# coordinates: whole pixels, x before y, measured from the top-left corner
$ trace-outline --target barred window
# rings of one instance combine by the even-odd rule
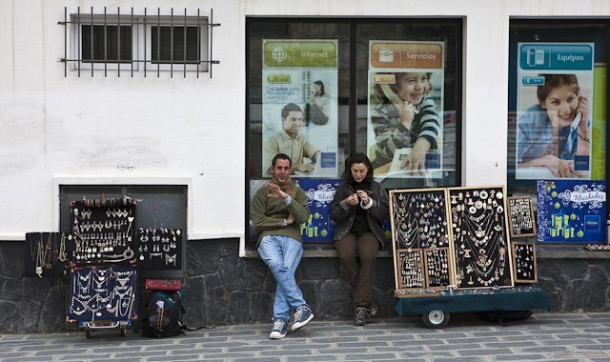
[[[82,37],[82,41],[80,45],[83,62],[95,62],[122,63],[130,63],[133,59],[133,55],[132,26],[104,25],[85,26],[81,27]]]
[[[172,78],[177,71],[185,74],[195,72],[198,78],[200,72],[209,72],[211,77],[211,65],[220,63],[212,59],[212,28],[221,25],[212,23],[213,12],[210,10],[210,16],[202,16],[198,8],[195,14],[191,14],[185,9],[183,14],[177,15],[171,8],[170,15],[162,15],[158,8],[155,15],[149,15],[146,7],[141,14],[134,14],[133,7],[128,13],[124,13],[118,8],[116,13],[108,14],[106,7],[102,13],[95,13],[92,7],[88,13],[82,13],[79,7],[75,13],[68,15],[65,7],[64,22],[58,23],[65,26],[65,54],[61,61],[65,63],[65,77],[68,73],[68,68],[81,76],[81,71],[89,71],[93,77],[95,72],[103,70],[106,77],[109,71],[116,71],[119,77],[122,71],[129,71],[133,78],[134,72],[142,72],[145,78],[150,71],[156,72],[157,77],[161,71],[169,71]]]

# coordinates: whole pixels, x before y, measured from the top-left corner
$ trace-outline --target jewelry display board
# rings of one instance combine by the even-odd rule
[[[515,282],[526,283],[533,283],[537,282],[537,269],[535,243],[531,242],[512,242],[512,248],[513,258],[512,258]]]
[[[180,229],[146,229],[140,228],[137,232],[136,241],[139,255],[138,260],[138,266],[140,270],[156,270],[160,271],[171,270],[182,270],[182,253],[183,247],[182,238],[183,234]]]
[[[433,288],[446,289],[447,286],[451,285],[450,272],[451,259],[450,256],[449,248],[435,248],[433,249],[424,249],[424,256],[425,260],[424,264],[425,268],[425,272],[426,288]]]
[[[420,190],[390,190],[393,241],[396,247],[405,249],[414,248],[446,247],[450,245],[448,228],[445,189],[424,189]]]
[[[137,282],[135,266],[117,265],[109,267],[87,267],[74,271],[71,277],[71,284],[69,297],[68,320],[83,322],[110,321],[126,321],[136,318],[137,303],[136,298]]]
[[[417,190],[390,190],[390,207],[393,251],[395,263],[395,275],[397,295],[402,296],[422,296],[434,294],[450,285],[454,277],[452,258],[445,189],[421,189]]]
[[[511,238],[534,236],[536,235],[536,226],[532,202],[532,198],[525,196],[527,197],[508,197],[508,212]]]
[[[455,266],[458,288],[510,287],[514,285],[512,275],[510,259],[511,251],[509,247],[510,239],[507,225],[505,189],[500,186],[487,186],[489,187],[465,188],[449,188],[448,192],[451,216],[450,220],[452,231],[455,256]]]
[[[421,289],[425,287],[424,276],[424,268],[422,250],[420,249],[412,250],[400,249],[397,254],[397,267],[399,271],[398,285],[398,289],[408,289],[410,288]]]
[[[136,200],[129,198],[114,198],[110,199],[97,199],[74,201],[70,203],[71,227],[72,232],[69,236],[70,254],[70,260],[78,265],[113,263],[129,263],[135,259],[135,248],[134,244],[135,232],[134,219],[135,221]]]
[[[69,267],[66,245],[67,238],[65,234],[54,232],[30,232],[25,235],[26,244],[24,248],[25,263],[24,276],[37,276],[42,278],[44,276],[64,276],[68,275]]]

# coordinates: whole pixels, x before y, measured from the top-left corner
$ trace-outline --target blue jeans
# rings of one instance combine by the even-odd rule
[[[277,235],[268,235],[263,237],[258,248],[258,253],[273,274],[277,283],[273,315],[273,320],[280,319],[289,322],[291,309],[295,309],[306,304],[301,291],[297,285],[294,275],[300,261],[303,251],[302,245],[299,241],[285,236]]]

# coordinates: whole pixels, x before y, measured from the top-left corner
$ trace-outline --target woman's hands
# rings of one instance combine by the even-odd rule
[[[351,206],[355,206],[362,202],[362,204],[366,205],[370,202],[370,198],[366,191],[362,190],[359,190],[349,196],[344,200],[347,204]]]
[[[352,206],[356,206],[359,202],[358,195],[357,193],[353,193],[345,199],[345,201],[348,205]]]

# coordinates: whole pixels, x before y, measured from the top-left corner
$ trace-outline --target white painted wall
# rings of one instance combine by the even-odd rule
[[[604,0],[492,0],[308,0],[220,0],[198,1],[90,0],[84,1],[0,0],[0,240],[23,240],[26,231],[52,231],[58,229],[58,183],[147,184],[187,184],[189,188],[189,239],[244,236],[245,161],[245,24],[247,16],[460,17],[465,19],[463,134],[463,164],[464,186],[506,183],[506,133],[508,53],[508,29],[510,17],[610,17],[610,1]],[[214,58],[222,62],[213,69],[213,78],[175,75],[171,80],[168,75],[130,78],[125,72],[119,79],[113,72],[106,78],[98,72],[92,79],[86,71],[78,79],[73,72],[64,78],[63,64],[57,61],[63,56],[63,27],[57,24],[63,17],[64,5],[71,14],[79,6],[99,12],[105,4],[111,14],[119,5],[124,13],[133,6],[136,13],[159,7],[167,15],[172,5],[177,13],[200,8],[204,16],[214,9],[214,21],[223,24],[214,30]]]

